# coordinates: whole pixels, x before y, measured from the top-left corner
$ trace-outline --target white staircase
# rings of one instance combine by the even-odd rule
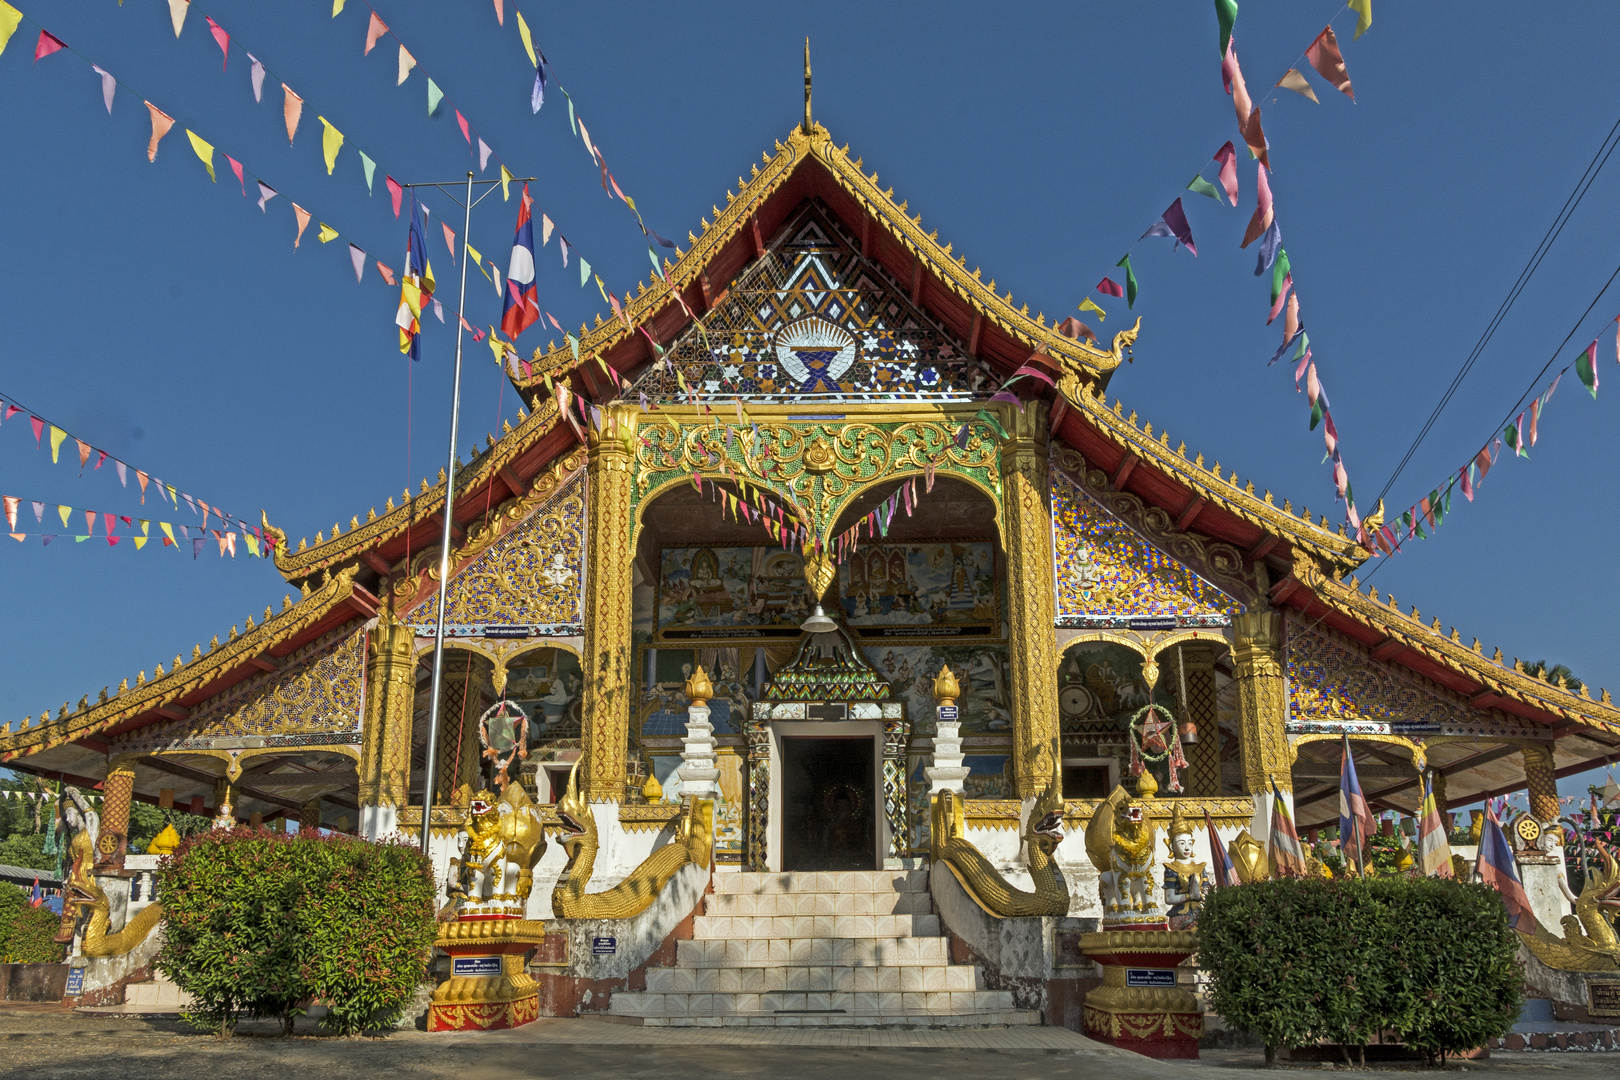
[[[647,991],[615,993],[609,1011],[618,1018],[651,1026],[763,1026],[978,1027],[1040,1024],[1039,1012],[1013,1008],[1011,991],[986,990],[978,967],[952,964],[937,915],[932,914],[925,869],[908,871],[726,874],[714,877],[715,893],[705,898],[704,913],[695,918],[694,938],[677,943],[677,966],[647,969]]]

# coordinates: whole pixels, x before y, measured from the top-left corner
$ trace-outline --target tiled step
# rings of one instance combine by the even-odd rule
[[[791,1014],[844,1015],[907,1013],[920,1016],[944,1016],[1013,1010],[1011,991],[976,990],[947,992],[866,992],[694,993],[615,993],[610,1010],[616,1015],[651,1017],[717,1017]]]
[[[793,966],[704,968],[658,967],[647,969],[646,992],[659,994],[678,993],[873,992],[935,992],[983,990],[977,966],[936,964],[930,965],[871,967],[835,966]]]
[[[886,871],[801,872],[761,873],[750,872],[717,874],[714,878],[715,893],[753,894],[874,893],[906,892],[926,893],[928,889],[927,870],[896,870]]]
[[[647,1017],[615,1016],[620,1022],[653,1027],[837,1027],[860,1028],[994,1028],[1042,1025],[1041,1014],[1035,1010],[1004,1010],[1000,1011],[958,1014],[910,1013],[905,1012],[810,1014],[741,1014],[726,1016]]]
[[[127,984],[125,990],[125,1004],[154,1009],[177,1010],[194,1004],[191,995],[181,990],[176,984],[165,979]]]
[[[945,937],[895,937],[699,940],[677,941],[677,966],[683,968],[720,968],[794,966],[911,966],[949,963]]]
[[[890,888],[875,892],[753,893],[716,893],[705,898],[704,913],[711,916],[854,915],[925,915],[931,913],[931,898],[927,892],[896,892]]]
[[[712,916],[695,916],[693,933],[696,940],[750,940],[773,939],[937,937],[941,932],[937,915],[868,915]]]

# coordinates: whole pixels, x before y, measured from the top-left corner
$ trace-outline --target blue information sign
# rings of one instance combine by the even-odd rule
[[[477,956],[458,956],[453,958],[452,974],[459,977],[472,976],[492,976],[502,974],[502,957],[498,955],[479,955]]]
[[[1149,969],[1127,968],[1126,975],[1126,987],[1163,988],[1174,988],[1176,984],[1176,969]]]
[[[609,955],[616,954],[616,937],[592,937],[592,953],[598,955]]]

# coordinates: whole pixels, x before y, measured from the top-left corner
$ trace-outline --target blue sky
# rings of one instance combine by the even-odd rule
[[[26,0],[20,8],[179,121],[149,165],[147,109],[122,88],[108,117],[94,73],[69,51],[31,63],[38,28],[26,22],[0,59],[0,192],[0,391],[137,466],[244,517],[264,509],[295,538],[366,513],[443,465],[452,333],[431,322],[421,364],[401,359],[391,323],[398,292],[352,276],[348,240],[398,269],[405,233],[389,206],[381,177],[451,181],[473,166],[450,102],[520,175],[536,175],[536,201],[619,294],[645,276],[645,245],[622,204],[606,200],[555,89],[538,117],[529,112],[530,71],[510,11],[499,28],[491,0],[375,1],[421,66],[398,88],[393,39],[362,57],[368,10],[355,0],[334,20],[327,0],[259,4],[202,0],[176,41],[163,0]],[[681,238],[800,117],[802,38],[812,37],[816,117],[999,287],[1053,319],[1065,317],[1119,258],[1235,131],[1210,4],[547,4],[520,6],[620,182],[658,232]],[[1279,219],[1353,482],[1363,504],[1380,490],[1616,118],[1612,5],[1571,4],[1555,19],[1527,19],[1521,4],[1376,5],[1373,30],[1352,44],[1353,16],[1332,4],[1244,1],[1235,32],[1248,83],[1264,110]],[[1593,685],[1620,685],[1607,616],[1620,599],[1605,544],[1615,525],[1614,417],[1620,380],[1610,339],[1598,402],[1566,378],[1529,461],[1506,461],[1438,533],[1377,572],[1376,585],[1511,656],[1564,662]],[[1264,366],[1280,337],[1265,321],[1268,292],[1239,243],[1254,202],[1254,165],[1240,162],[1240,207],[1186,195],[1199,258],[1154,239],[1134,248],[1143,336],[1111,391],[1174,438],[1282,497],[1334,515],[1331,481],[1289,373]],[[269,562],[33,540],[0,548],[1,719],[35,715],[205,643],[288,591]],[[1477,450],[1615,268],[1620,164],[1605,171],[1389,497],[1393,511],[1411,504]],[[143,508],[112,476],[48,463],[20,416],[0,429],[0,484],[9,495],[139,516]],[[1358,104],[1311,76],[1322,104],[1267,91],[1334,12]],[[517,408],[484,347],[469,345],[462,452]],[[289,147],[275,80],[255,104],[245,55],[234,46],[225,72],[205,12],[305,98],[302,127]],[[573,328],[603,307],[557,264],[555,239],[540,258],[541,303]],[[181,129],[188,126],[284,193],[262,215],[220,159],[211,185]],[[475,213],[472,243],[504,266],[515,208],[495,198]],[[1620,309],[1620,289],[1602,301],[1559,358],[1568,362]],[[473,275],[468,317],[479,326],[500,318],[492,285]],[[313,223],[296,251],[290,199],[344,236],[322,246]],[[327,116],[350,140],[327,176],[317,116]],[[441,283],[455,278],[436,226],[429,239]],[[355,143],[378,161],[376,191],[368,197]],[[424,71],[450,99],[429,119]],[[457,212],[449,198],[427,196],[434,215]],[[1126,321],[1116,300],[1102,331]]]

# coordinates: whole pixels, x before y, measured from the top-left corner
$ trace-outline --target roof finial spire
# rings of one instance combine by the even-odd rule
[[[807,36],[805,40],[804,63],[804,119],[802,128],[803,134],[810,135],[813,131],[811,100],[812,73],[810,60],[809,41]]]

